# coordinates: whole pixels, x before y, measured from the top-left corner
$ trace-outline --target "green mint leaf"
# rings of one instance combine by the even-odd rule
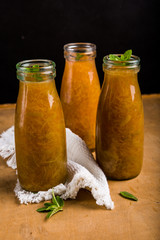
[[[40,73],[38,73],[39,71],[39,65],[36,64],[32,66],[31,71],[31,72],[35,72],[34,78],[35,76],[36,81],[40,82],[44,80],[43,79]],[[36,74],[36,72],[37,72],[37,73]]]
[[[64,206],[64,202],[63,199],[58,196],[56,196],[56,199],[60,207],[63,207]]]
[[[26,66],[25,71],[29,71],[29,73],[31,68],[27,68]]]
[[[30,72],[38,72],[39,70],[39,65],[35,64],[35,66],[34,64],[30,70],[32,71]]]
[[[77,53],[76,58],[76,60],[80,60],[84,55],[79,53]]]
[[[54,194],[54,190],[52,193],[53,198],[52,196],[52,203],[58,207],[63,207],[64,206],[64,202],[63,199],[58,196],[55,196]]]
[[[34,65],[29,68],[27,67],[24,69],[30,72],[38,72],[39,70],[39,65]]]
[[[123,191],[124,192],[120,192],[120,195],[125,198],[136,201],[138,201],[138,198],[137,198],[133,195],[127,192]]]
[[[50,210],[52,210],[58,207],[55,205],[50,205],[52,206],[49,206],[45,209],[49,211]]]
[[[62,208],[55,208],[55,209],[51,211],[47,214],[46,218],[49,218],[55,214],[60,211],[64,211],[63,210]]]
[[[46,217],[46,218],[50,218],[53,215],[59,211],[62,211],[63,209],[62,207],[64,206],[64,202],[63,199],[62,199],[58,196],[55,197],[54,192],[53,190],[52,192],[52,203],[44,203],[44,205],[45,207],[37,209],[37,212],[49,212]]]
[[[44,208],[40,208],[35,211],[40,212],[44,212],[49,211],[49,209],[48,211],[46,207],[42,207]]]
[[[123,53],[124,59],[125,61],[130,60],[132,54],[132,50],[128,50],[126,51],[125,51],[124,55]],[[122,57],[122,56],[121,55],[121,57]]]
[[[33,68],[39,68],[39,66],[40,65],[36,64],[31,67]]]
[[[50,211],[46,216],[46,218],[50,218],[53,214],[53,211]]]
[[[109,54],[109,59],[113,61],[126,61],[130,60],[132,54],[132,50],[126,50],[128,51],[124,51],[126,52],[120,56],[120,57],[114,54]]]
[[[34,73],[36,73],[32,75],[35,79],[36,82],[40,82],[44,80],[43,79],[41,73],[39,73],[39,69],[40,71],[39,66],[39,65],[36,64],[34,65],[29,68],[25,68],[26,72]]]
[[[124,61],[125,60],[125,56],[123,55],[121,55],[121,61]]]
[[[59,203],[58,203],[56,198],[54,194],[54,191],[52,191],[52,203],[58,207],[60,207]]]
[[[120,57],[117,56],[113,54],[110,54],[109,57],[110,60],[115,61],[120,61],[121,60]]]
[[[36,81],[37,79],[39,82],[43,81],[43,78],[39,75],[41,74],[35,74]]]
[[[49,202],[43,204],[45,205],[43,206],[48,207],[54,205],[51,203],[47,203]]]

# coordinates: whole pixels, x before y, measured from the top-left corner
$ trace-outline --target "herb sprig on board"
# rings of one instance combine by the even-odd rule
[[[109,54],[109,59],[113,61],[126,61],[130,60],[132,54],[132,50],[126,50],[128,51],[124,51],[126,52],[120,56],[118,56],[114,54]]]
[[[55,214],[60,211],[63,211],[64,202],[63,199],[62,200],[59,196],[55,196],[54,193],[54,191],[52,191],[52,202],[50,203],[44,203],[44,207],[40,208],[35,211],[40,212],[47,212],[48,214],[46,216],[47,219],[54,215]]]

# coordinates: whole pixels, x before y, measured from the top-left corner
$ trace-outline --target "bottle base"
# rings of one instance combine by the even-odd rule
[[[117,181],[125,181],[133,179],[137,177],[140,173],[137,174],[133,176],[125,177],[115,177],[107,176],[106,174],[106,176],[108,180]]]

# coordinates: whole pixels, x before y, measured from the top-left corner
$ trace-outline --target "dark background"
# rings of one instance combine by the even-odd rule
[[[59,93],[64,68],[63,45],[72,42],[89,42],[97,44],[97,54],[96,63],[101,85],[103,81],[102,60],[104,56],[110,53],[122,53],[128,49],[132,49],[134,55],[138,55],[141,59],[141,70],[139,74],[139,82],[142,94],[156,93],[160,93],[160,88],[158,82],[158,63],[159,59],[158,52],[158,28],[157,24],[158,18],[157,1],[149,0],[98,0],[94,1],[64,0],[44,0],[22,1],[6,0],[0,3],[0,34],[1,32],[0,45],[1,50],[0,57],[1,74],[0,93],[0,103],[9,103],[16,102],[18,91],[18,80],[16,80],[16,71],[15,66],[17,62],[24,60],[37,58],[50,59],[56,62],[57,68],[56,86]]]

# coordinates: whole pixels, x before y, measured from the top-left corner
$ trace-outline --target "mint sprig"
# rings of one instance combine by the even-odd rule
[[[36,64],[28,68],[26,66],[25,70],[31,72],[38,72],[39,70],[39,65]]]
[[[39,82],[43,81],[42,75],[39,73],[40,67],[38,64],[36,64],[34,65],[29,68],[25,68],[27,72],[35,73],[34,74],[33,76],[37,82]]]
[[[84,55],[79,53],[77,53],[76,58],[76,60],[80,60]]]
[[[52,202],[50,203],[44,203],[44,207],[40,208],[35,211],[40,212],[48,212],[48,214],[46,216],[47,219],[54,215],[56,213],[60,211],[63,211],[64,202],[63,199],[62,200],[59,196],[55,196],[54,193],[54,191],[52,191]]]
[[[125,191],[118,193],[123,197],[134,201],[138,201],[138,198],[137,198],[133,195],[132,194]]]
[[[31,71],[32,72],[38,72],[39,70],[39,65],[36,64],[32,66]]]
[[[113,61],[126,61],[130,60],[132,54],[132,50],[126,50],[128,51],[124,51],[126,52],[120,56],[118,56],[114,54],[109,54],[109,59]]]

